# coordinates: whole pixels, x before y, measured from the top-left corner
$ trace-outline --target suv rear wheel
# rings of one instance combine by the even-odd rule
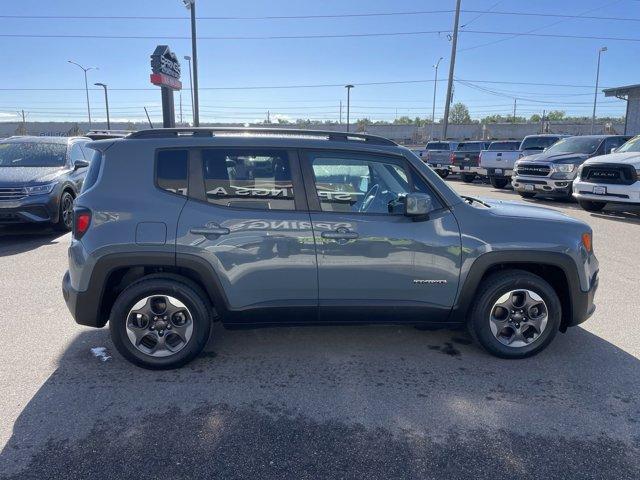
[[[491,185],[495,188],[501,189],[505,187],[508,183],[508,179],[504,178],[502,178],[490,177],[490,181]]]
[[[110,331],[113,342],[119,352],[130,361],[139,366],[151,369],[167,369],[179,367],[189,362],[201,352],[208,340],[211,326],[211,316],[204,293],[186,284],[174,279],[150,278],[137,281],[130,285],[119,295],[114,303],[109,320]]]
[[[555,290],[542,278],[529,272],[520,270],[509,270],[494,274],[484,280],[470,311],[468,325],[471,335],[491,354],[504,358],[525,358],[536,354],[542,350],[552,341],[560,327],[561,317],[561,305]]]
[[[602,202],[585,200],[579,200],[579,204],[584,210],[592,212],[598,212],[602,210],[606,205],[606,202]]]

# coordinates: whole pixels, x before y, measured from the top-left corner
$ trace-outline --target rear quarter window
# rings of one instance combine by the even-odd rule
[[[156,161],[155,181],[157,186],[161,189],[172,193],[186,196],[188,193],[188,150],[179,150],[164,150],[158,151]]]
[[[90,155],[90,165],[83,183],[82,187],[81,192],[84,192],[94,186],[97,182],[101,168],[102,164],[102,153],[97,150],[87,149],[86,153]]]

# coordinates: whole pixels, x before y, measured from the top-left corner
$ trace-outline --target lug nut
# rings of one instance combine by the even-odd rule
[[[168,325],[167,328],[169,330],[173,327],[170,325]]]

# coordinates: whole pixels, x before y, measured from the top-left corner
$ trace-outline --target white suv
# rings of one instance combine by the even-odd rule
[[[588,211],[601,211],[607,203],[631,204],[640,206],[640,134],[621,146],[612,154],[594,157],[588,160],[579,168],[577,177],[573,184],[573,195],[578,201],[581,207]]]

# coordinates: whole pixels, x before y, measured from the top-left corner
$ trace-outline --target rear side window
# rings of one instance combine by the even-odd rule
[[[157,153],[156,168],[156,183],[158,187],[169,192],[186,196],[188,193],[188,159],[189,155],[187,150],[162,150]]]
[[[94,186],[98,179],[98,178],[102,163],[102,154],[100,151],[88,149],[86,151],[87,154],[91,154],[90,160],[90,165],[85,178],[83,182],[81,192],[84,192]]]
[[[219,205],[229,207],[268,210],[294,210],[295,206],[290,164],[290,160],[286,151],[258,149],[203,149],[202,154],[203,168],[206,198],[208,202]]]

